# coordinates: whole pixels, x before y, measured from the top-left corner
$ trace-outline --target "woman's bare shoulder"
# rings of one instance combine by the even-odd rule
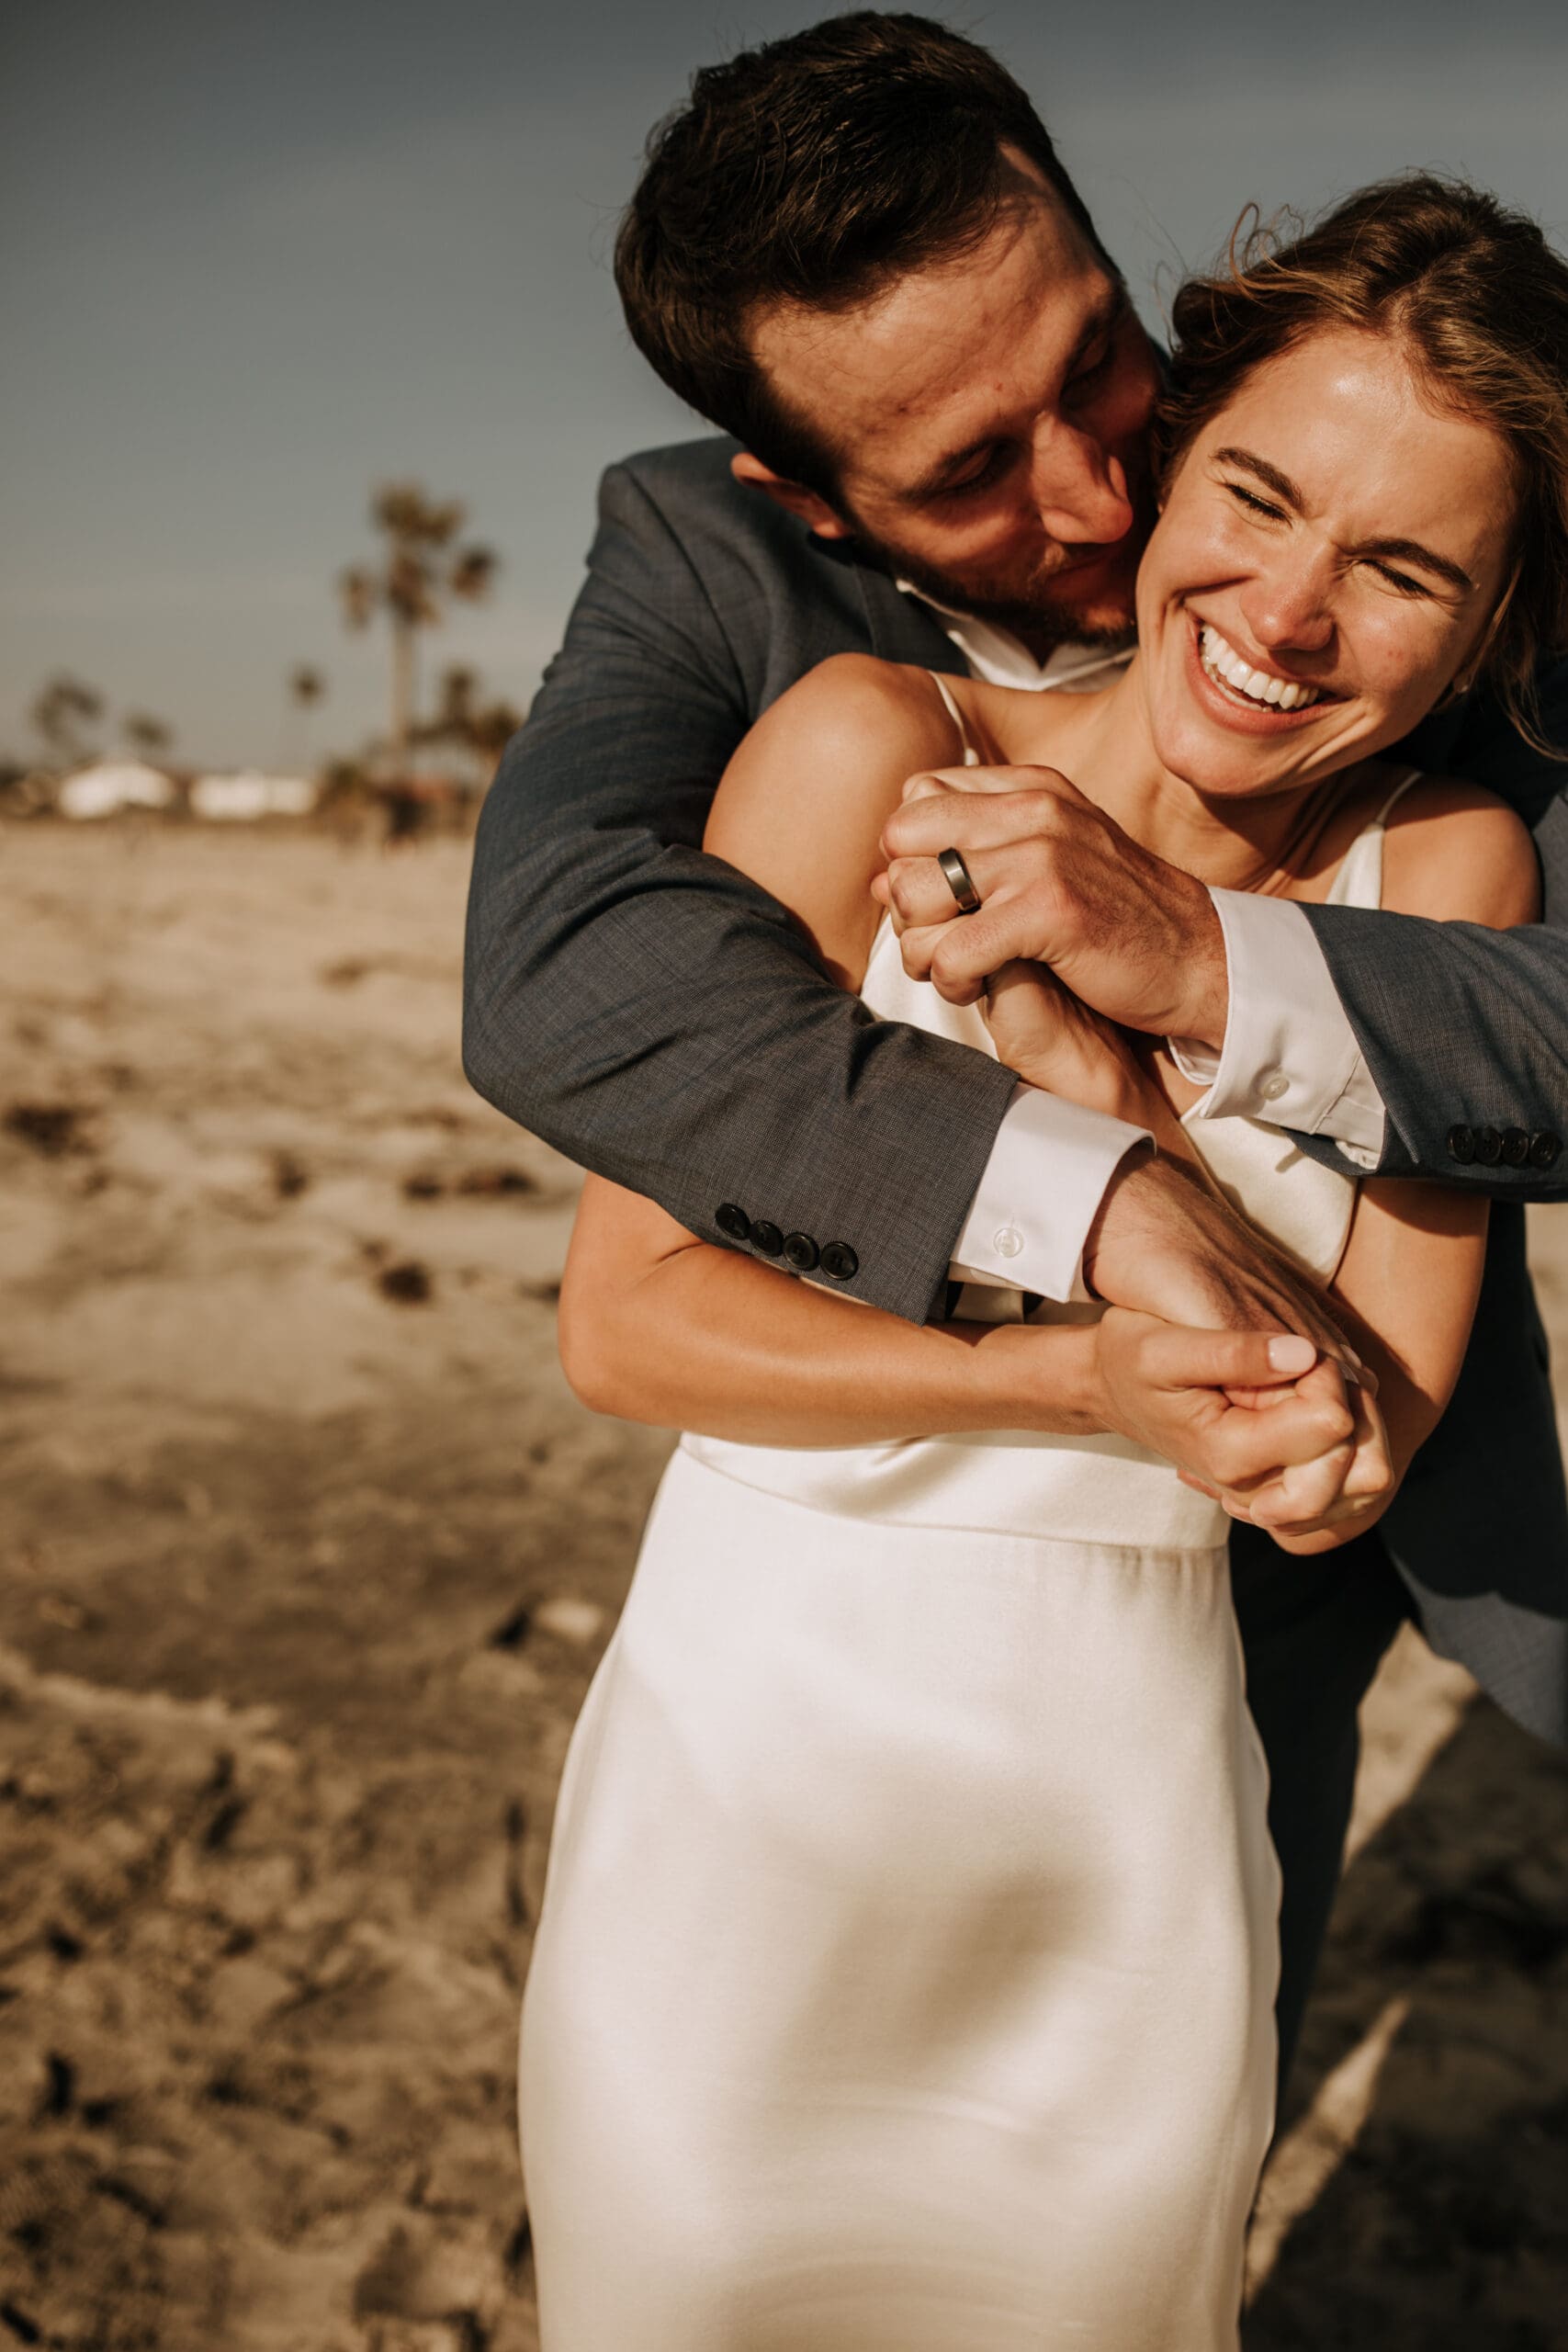
[[[961,753],[956,729],[930,671],[847,652],[816,665],[774,702],[751,729],[728,765],[715,804],[715,820],[722,826],[782,762],[810,755],[800,782],[801,791],[816,790],[823,800],[841,800],[846,785],[859,798],[897,800],[897,786],[890,790],[886,780],[896,774],[897,786],[922,765],[948,764]]]
[[[800,920],[837,977],[857,987],[878,917],[868,886],[880,866],[879,836],[908,777],[924,768],[953,765],[963,757],[957,731],[929,671],[845,653],[818,665],[777,699],[747,735],[725,772],[710,814],[703,845],[762,885]]]
[[[1521,819],[1495,794],[1461,777],[1422,775],[1409,787],[1389,816],[1384,854],[1383,906],[1390,910],[1504,928],[1538,921],[1540,910],[1540,876],[1533,838]]]

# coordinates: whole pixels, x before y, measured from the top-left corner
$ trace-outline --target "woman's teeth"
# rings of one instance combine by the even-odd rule
[[[1304,707],[1320,698],[1321,688],[1290,681],[1251,668],[1211,624],[1201,624],[1199,631],[1199,647],[1201,662],[1206,672],[1251,702],[1286,711]]]

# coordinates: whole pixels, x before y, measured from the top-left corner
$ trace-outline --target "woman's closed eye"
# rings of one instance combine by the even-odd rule
[[[1407,600],[1430,599],[1434,592],[1427,583],[1375,557],[1364,558],[1367,567]],[[1269,522],[1286,522],[1291,517],[1283,507],[1261,496],[1248,486],[1227,479],[1223,486],[1241,507]]]
[[[1369,567],[1383,580],[1392,584],[1403,597],[1427,599],[1433,592],[1423,582],[1377,559],[1368,559]]]
[[[1242,483],[1227,480],[1223,486],[1242,507],[1271,521],[1284,521],[1290,519],[1283,508],[1261,496]]]

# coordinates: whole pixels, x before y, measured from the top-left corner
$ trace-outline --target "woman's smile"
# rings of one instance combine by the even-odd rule
[[[1318,722],[1326,706],[1341,702],[1344,697],[1316,684],[1287,678],[1276,672],[1253,666],[1217,628],[1190,609],[1185,614],[1189,687],[1202,707],[1222,724],[1250,735],[1267,737],[1294,732]]]
[[[1275,707],[1282,713],[1303,708],[1321,699],[1325,690],[1319,685],[1283,678],[1260,666],[1253,667],[1212,622],[1198,621],[1199,652],[1205,674],[1222,684],[1247,705]]]
[[[1489,426],[1435,406],[1399,341],[1334,327],[1313,335],[1246,380],[1178,460],[1139,575],[1140,680],[1153,750],[1165,771],[1208,804],[1309,787],[1351,757],[1367,758],[1400,741],[1441,695],[1476,645],[1499,590],[1515,503],[1506,453]]]

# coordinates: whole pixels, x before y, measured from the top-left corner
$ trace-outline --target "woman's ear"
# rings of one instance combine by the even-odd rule
[[[852,526],[841,519],[820,495],[798,482],[779,475],[748,451],[741,451],[731,461],[731,474],[739,484],[758,490],[805,524],[818,537],[840,541],[852,536]]]
[[[1446,707],[1460,700],[1472,689],[1502,632],[1518,587],[1522,571],[1522,558],[1516,560],[1511,573],[1480,639],[1461,664],[1436,708]]]

